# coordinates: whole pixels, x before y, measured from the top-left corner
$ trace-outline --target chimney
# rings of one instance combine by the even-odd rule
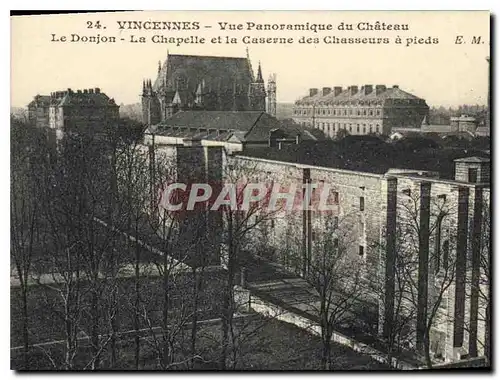
[[[384,92],[385,90],[386,92],[386,86],[384,85],[376,85],[375,87],[376,95],[378,95]]]
[[[399,85],[393,85],[393,88],[398,89],[399,87]]]
[[[373,90],[373,86],[371,85],[364,85],[364,95],[369,95]]]
[[[334,96],[338,96],[341,92],[342,94],[342,88],[341,86],[338,86],[334,87]]]
[[[317,93],[318,95],[318,89],[316,88],[310,88],[309,91],[309,96],[312,97],[316,95]]]
[[[100,93],[100,88],[95,88],[95,93],[98,94]]]
[[[331,93],[332,89],[329,87],[323,87],[322,91],[322,95],[325,96]]]
[[[78,89],[80,90],[77,90],[77,93],[80,94],[82,93],[82,90]]]
[[[93,89],[89,89],[89,93],[92,94],[94,93],[94,90]]]
[[[358,86],[352,85],[354,86],[350,86],[350,93],[351,95],[355,95],[358,91]]]
[[[85,88],[83,91],[84,94],[87,94],[88,92],[87,88],[86,90]]]

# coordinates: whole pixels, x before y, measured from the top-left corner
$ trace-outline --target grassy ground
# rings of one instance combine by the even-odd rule
[[[32,286],[28,297],[29,337],[31,343],[40,343],[64,338],[63,299],[57,291],[44,286]],[[153,326],[159,325],[161,318],[161,310],[163,302],[161,290],[163,286],[162,278],[158,277],[140,278],[141,314],[149,317]],[[221,278],[218,272],[209,272],[204,275],[204,281],[200,293],[200,298],[198,306],[199,318],[205,319],[217,317],[220,313],[220,284]],[[122,331],[133,329],[135,294],[135,278],[119,278],[117,323]],[[178,315],[182,314],[188,319],[192,312],[191,295],[193,287],[192,275],[188,273],[176,276],[175,282],[170,285],[170,295],[171,309]],[[22,306],[19,288],[11,288],[11,347],[22,345]],[[79,308],[81,312],[80,321],[82,334],[90,332],[90,294],[86,288],[86,284],[82,283],[83,302]],[[110,290],[103,283],[103,293],[101,293],[99,308],[103,320],[105,320],[109,304],[109,297],[105,292]],[[147,328],[145,318],[140,319],[140,328]],[[100,328],[103,333],[108,331],[108,326],[103,324]]]
[[[230,357],[227,362],[228,369],[249,370],[318,370],[320,366],[321,343],[319,338],[308,333],[292,325],[274,320],[267,320],[260,316],[256,316],[252,318],[240,319],[236,325],[236,338],[237,355],[232,357],[233,350],[229,350]],[[203,326],[199,329],[196,352],[198,359],[194,365],[194,369],[216,369],[220,343],[220,324],[212,324]],[[383,365],[374,361],[367,356],[355,352],[345,347],[334,344],[332,350],[332,356],[335,370],[382,370],[388,368]],[[119,353],[115,368],[109,368],[110,352],[104,352],[102,356],[102,368],[126,370],[134,370],[134,342],[130,340],[124,340],[119,345]],[[184,335],[179,334],[175,345],[177,353],[175,361],[181,364],[171,367],[176,370],[187,370],[192,368],[190,361],[185,359],[190,358],[189,332]],[[159,370],[156,359],[156,352],[150,339],[141,339],[140,370]],[[46,354],[39,350],[35,350],[32,356],[32,368],[41,369],[51,369],[50,363],[46,358]],[[77,359],[80,369],[88,359],[88,349],[82,347]],[[12,366],[16,366],[20,359],[20,355],[13,355]],[[58,347],[53,347],[50,352],[53,356],[58,356]]]

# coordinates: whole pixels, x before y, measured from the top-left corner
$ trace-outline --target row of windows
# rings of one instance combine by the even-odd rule
[[[294,115],[318,115],[349,116],[355,115],[359,116],[381,116],[381,109],[348,109],[350,110],[344,109],[318,109],[310,108],[308,109],[294,109]]]
[[[357,124],[354,127],[352,123],[325,123],[321,122],[323,123],[318,123],[318,127],[324,132],[328,132],[328,133],[332,132],[331,128],[333,125],[333,132],[337,132],[341,129],[348,130],[351,134],[354,130],[358,133],[362,132],[363,134],[370,133],[379,133],[381,132],[379,123],[374,126],[372,123],[368,125],[368,130],[366,124]]]
[[[360,257],[364,257],[365,253],[365,246],[361,244],[358,247],[358,253]],[[333,241],[333,247],[334,249],[338,249],[339,244],[339,240],[338,238],[334,238]],[[316,232],[313,231],[311,235],[311,238],[313,242],[316,241]]]

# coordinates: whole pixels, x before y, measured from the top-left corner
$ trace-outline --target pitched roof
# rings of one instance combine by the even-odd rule
[[[48,107],[50,104],[51,97],[50,96],[42,95],[36,95],[32,101],[28,104],[28,107]]]
[[[106,94],[100,92],[98,93],[69,92],[66,92],[64,96],[60,100],[58,104],[60,106],[87,105],[85,106],[99,107],[116,106],[114,99],[110,99]]]
[[[407,100],[419,100],[424,101],[421,98],[402,90],[397,86],[377,90],[373,89],[369,94],[365,94],[363,85],[360,90],[353,94],[349,88],[344,89],[341,93],[335,95],[335,92],[331,92],[325,96],[320,92],[312,96],[307,96],[297,101],[295,104],[298,105],[327,104],[344,104],[353,101],[384,101],[389,99],[394,100],[394,99]]]
[[[240,141],[266,141],[269,137],[269,131],[280,126],[279,121],[274,117],[262,111],[179,111],[169,118],[154,126],[158,135],[201,138],[220,141],[222,139],[229,140],[233,135]],[[200,129],[205,130],[213,130],[220,131],[216,134],[202,131],[198,132],[193,132]]]
[[[179,126],[193,128],[217,129],[222,130],[249,130],[257,122],[264,112],[260,111],[201,111],[181,111],[176,113],[158,124],[157,125],[158,129],[160,130],[165,127]]]
[[[81,90],[75,91],[68,89],[69,90],[54,92],[50,96],[44,95],[37,95],[32,102],[29,103],[28,107],[34,106],[41,107],[47,107],[51,105],[60,106],[84,105],[94,107],[101,107],[114,106],[118,107],[113,99],[109,98],[106,94],[100,91],[100,89],[96,89],[95,93],[93,88],[91,92],[86,90],[82,91]]]
[[[465,162],[470,163],[468,162],[475,163],[479,163],[488,162],[488,163],[491,161],[490,158],[480,157],[475,156],[473,157],[467,157],[454,160],[456,162]]]
[[[206,91],[222,91],[228,89],[232,90],[234,85],[238,86],[240,91],[245,92],[252,81],[252,72],[248,58],[234,57],[202,56],[169,54],[166,59],[153,85],[153,91],[159,91],[161,90],[172,91],[176,89],[176,80],[181,77],[185,82],[183,85],[185,90],[193,93],[197,92],[198,84],[203,83]]]
[[[359,144],[347,143],[341,141],[325,140],[320,142],[316,141],[305,141],[299,144],[284,145],[281,149],[266,147],[249,147],[238,155],[247,156],[279,161],[311,165],[378,174],[384,174],[391,168],[438,172],[441,178],[453,179],[455,174],[455,160],[462,158],[468,163],[470,159],[468,155],[478,155],[478,160],[488,161],[489,158],[480,158],[481,152],[459,149],[428,148],[414,152],[406,150],[399,150],[392,144],[385,143],[381,140],[377,143],[373,141],[363,141],[359,139]]]

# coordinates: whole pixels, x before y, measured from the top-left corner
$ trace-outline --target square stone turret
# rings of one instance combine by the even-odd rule
[[[488,183],[490,180],[490,158],[476,157],[465,157],[467,158],[455,159],[455,180],[460,181],[466,182],[481,183]]]

